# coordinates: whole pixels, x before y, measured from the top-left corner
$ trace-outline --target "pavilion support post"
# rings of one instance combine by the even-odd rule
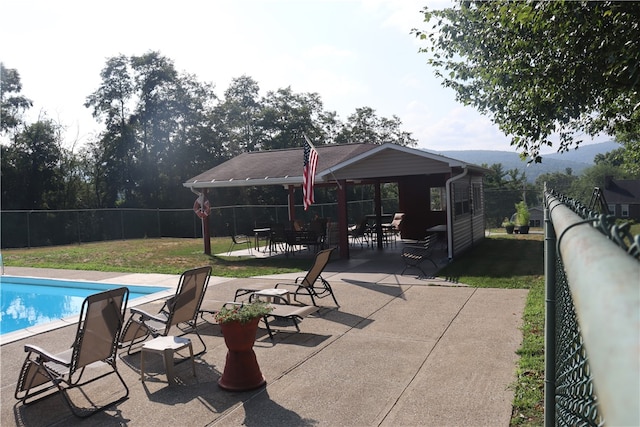
[[[202,229],[204,248],[204,254],[211,255],[211,249],[210,232],[209,221],[210,215],[201,219],[202,223]],[[208,190],[203,188],[202,192],[205,199],[209,198],[208,197]]]
[[[375,231],[378,249],[383,249],[383,240],[381,218],[381,189],[380,180],[376,178],[374,188],[374,200],[376,221],[375,226]]]
[[[338,216],[339,242],[339,254],[341,259],[347,259],[350,257],[349,252],[348,227],[347,202],[346,189],[346,180],[338,180],[337,200],[338,204],[337,208]]]
[[[292,222],[295,220],[295,200],[294,196],[295,192],[295,188],[293,185],[289,185],[288,188],[288,209],[289,221]]]

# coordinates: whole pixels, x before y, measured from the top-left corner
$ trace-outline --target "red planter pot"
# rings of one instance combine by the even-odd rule
[[[238,322],[224,323],[220,324],[221,329],[228,349],[225,366],[222,377],[218,381],[219,386],[225,390],[236,391],[242,391],[254,389],[265,385],[266,381],[260,370],[253,347],[260,318],[254,320],[244,324]]]

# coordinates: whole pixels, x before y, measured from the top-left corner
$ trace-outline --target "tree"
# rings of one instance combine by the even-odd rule
[[[620,179],[624,178],[623,171],[618,167],[605,163],[601,163],[584,170],[580,177],[572,183],[568,196],[573,198],[588,206],[593,193],[594,187],[605,188],[605,177],[610,176],[616,179]]]
[[[502,163],[497,163],[489,166],[485,164],[481,165],[490,171],[485,176],[485,183],[487,188],[514,190],[522,190],[526,182],[526,175],[524,172],[520,172],[517,168],[504,171]]]
[[[131,199],[135,186],[134,173],[134,164],[138,149],[135,136],[135,130],[130,120],[132,114],[130,107],[135,99],[132,74],[129,65],[129,59],[123,55],[109,58],[100,74],[102,82],[99,88],[86,98],[85,107],[93,108],[92,114],[96,119],[104,121],[105,130],[101,135],[99,140],[91,143],[85,152],[95,161],[92,177],[97,207],[114,207],[119,199]]]
[[[349,116],[346,122],[336,137],[336,142],[341,143],[361,143],[382,144],[388,142],[392,142],[400,145],[415,146],[417,142],[409,132],[405,132],[400,130],[402,122],[396,115],[392,116],[392,118],[378,117],[374,109],[367,107],[356,108],[356,112]]]
[[[160,171],[165,180],[160,197],[164,206],[182,206],[192,200],[193,194],[184,191],[183,182],[195,175],[214,166],[227,158],[223,149],[223,142],[218,131],[222,127],[214,113],[217,103],[217,98],[214,93],[212,84],[198,81],[196,76],[188,74],[180,74],[176,81],[173,105],[175,125],[171,132],[170,143],[167,149],[168,156],[165,163],[165,167]]]
[[[546,173],[538,176],[535,182],[537,188],[537,192],[541,195],[544,190],[544,186],[546,183],[547,188],[568,196],[573,185],[573,183],[579,178],[569,173],[552,172],[554,173]],[[570,168],[567,168],[567,172],[570,172]]]
[[[619,148],[612,151],[608,152],[604,154],[597,154],[594,158],[594,164],[598,165],[599,164],[609,164],[613,166],[620,167],[624,162],[624,148]]]
[[[280,149],[298,147],[302,147],[304,139],[303,132],[312,140],[318,141],[317,135],[322,133],[317,125],[319,118],[323,116],[323,106],[320,96],[316,93],[294,93],[290,87],[268,92],[261,102],[263,106],[259,123],[263,130],[262,139],[258,146],[261,150]]]
[[[22,115],[26,110],[32,107],[32,101],[21,95],[22,86],[18,70],[5,68],[4,64],[0,62],[0,135],[12,131],[17,133],[19,125],[23,124]]]
[[[503,168],[503,165],[500,163],[489,165],[485,164],[481,165],[491,171],[485,175],[484,179],[485,183],[485,187],[490,188],[503,188],[506,184],[505,177],[507,173]]]
[[[334,112],[324,110],[320,96],[315,93],[294,93],[290,88],[278,89],[259,99],[259,85],[249,76],[236,77],[225,92],[225,100],[220,104],[211,84],[201,82],[193,75],[177,72],[172,61],[158,52],[151,51],[139,56],[119,56],[108,58],[100,74],[100,86],[84,100],[94,118],[104,125],[102,132],[86,144],[78,154],[64,148],[59,126],[46,118],[32,124],[23,123],[22,113],[31,106],[31,101],[19,95],[21,88],[18,71],[2,68],[2,126],[0,134],[12,132],[12,143],[1,146],[2,198],[5,208],[81,208],[126,206],[131,207],[168,207],[182,206],[193,198],[181,185],[187,179],[240,153],[253,150],[301,147],[306,133],[316,144],[330,144],[347,135],[345,125]],[[401,143],[413,141],[408,133],[401,131],[399,118],[379,118],[371,108],[359,109],[349,126],[349,135],[371,136],[366,142],[382,143],[389,140]],[[272,204],[286,201],[287,194],[280,188],[243,191],[243,195],[231,194],[228,203],[261,201]],[[318,199],[334,199],[319,189]]]
[[[172,137],[178,123],[182,118],[176,110],[176,98],[178,74],[174,67],[173,61],[163,56],[158,52],[149,52],[143,55],[131,57],[131,66],[133,73],[134,87],[138,100],[132,121],[136,126],[136,138],[139,143],[138,152],[137,179],[135,204],[145,206],[161,206],[163,185],[167,182],[165,172],[174,165],[171,156]]]
[[[130,207],[141,206],[170,207],[183,204],[190,195],[180,190],[182,182],[201,171],[214,165],[222,159],[220,137],[221,123],[213,112],[217,100],[211,84],[199,82],[195,76],[177,72],[172,61],[156,52],[149,52],[143,55],[130,57],[120,56],[108,59],[105,68],[101,71],[102,83],[98,90],[88,97],[85,105],[93,110],[93,116],[105,122],[105,129],[97,141],[93,142],[87,152],[95,161],[94,167],[90,168],[97,201],[103,206],[125,205]]]
[[[258,124],[262,107],[259,100],[259,86],[257,82],[250,77],[245,75],[232,79],[232,82],[224,93],[224,102],[220,104],[217,108],[226,132],[226,146],[231,156],[237,155],[246,151],[254,151],[261,138],[260,136],[261,132]]]
[[[4,209],[56,209],[65,207],[61,200],[64,195],[64,178],[62,168],[63,154],[60,144],[60,136],[56,125],[52,120],[44,119],[28,126],[16,136],[15,142],[8,147],[2,146],[2,205]]]
[[[619,132],[616,135],[616,141],[622,144],[625,148],[621,154],[622,159],[621,166],[630,176],[640,177],[640,124],[637,116],[634,123],[629,123],[630,127],[635,126],[638,128],[634,130],[630,129]]]
[[[501,163],[489,165],[483,164],[482,166],[490,171],[484,177],[485,187],[485,215],[488,226],[492,227],[499,226],[505,217],[509,218],[513,212],[515,203],[522,201],[526,201],[527,205],[534,206],[538,203],[538,197],[537,193],[532,185],[527,183],[525,172],[520,172],[517,168],[504,171]]]
[[[335,111],[323,111],[318,118],[318,133],[317,137],[326,143],[335,143],[344,125],[343,123]]]
[[[640,2],[542,1],[501,2],[497,1],[460,1],[457,7],[433,11],[424,9],[425,21],[435,22],[430,31],[413,30],[415,35],[430,43],[420,51],[433,55],[428,60],[445,86],[454,89],[458,100],[490,116],[506,135],[512,135],[512,143],[524,156],[540,162],[539,150],[542,145],[552,146],[551,135],[559,134],[559,152],[581,143],[574,136],[577,132],[593,136],[603,132],[615,135],[637,130],[640,117],[638,83],[640,79]],[[638,141],[636,132],[631,140]]]
[[[134,94],[133,82],[129,67],[129,59],[123,55],[108,59],[100,74],[102,82],[99,88],[92,94],[88,96],[84,106],[88,108],[93,107],[92,115],[97,119],[102,119],[107,128],[120,127],[121,134],[126,133],[124,129],[127,121],[130,115],[129,105]]]

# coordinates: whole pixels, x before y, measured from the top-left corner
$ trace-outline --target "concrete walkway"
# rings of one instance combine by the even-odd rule
[[[17,403],[13,396],[17,375],[25,356],[23,345],[30,342],[55,353],[68,348],[75,334],[75,326],[67,326],[4,344],[1,348],[1,426],[105,425],[157,426],[161,425],[218,426],[509,426],[517,354],[522,338],[520,327],[527,290],[477,289],[435,278],[416,278],[414,270],[399,276],[403,266],[399,256],[379,255],[369,249],[366,257],[330,262],[323,275],[332,285],[341,307],[335,307],[329,297],[320,300],[321,309],[316,316],[306,318],[300,325],[300,334],[290,327],[282,327],[272,343],[264,329],[259,330],[254,350],[268,385],[257,390],[245,392],[222,391],[216,383],[224,368],[226,348],[218,326],[204,322],[201,330],[208,350],[196,359],[196,377],[192,377],[190,363],[176,364],[177,386],[168,387],[161,362],[150,358],[144,367],[152,376],[141,384],[139,370],[140,354],[121,354],[118,367],[130,390],[128,399],[85,420],[75,418],[57,395],[27,406]],[[5,274],[81,279],[123,284],[177,284],[177,276],[127,274],[9,268]],[[279,281],[300,276],[294,274],[246,279],[213,278],[206,297],[219,300],[232,300],[235,288],[249,286],[271,287]],[[95,391],[101,399],[120,391],[112,379],[104,379]],[[144,303],[148,310],[159,310],[160,301]],[[196,337],[193,341],[196,353],[202,347]]]

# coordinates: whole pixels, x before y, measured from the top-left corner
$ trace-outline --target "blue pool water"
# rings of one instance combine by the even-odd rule
[[[106,290],[116,288],[123,285],[87,282],[8,276],[0,276],[0,307],[0,335],[79,314],[82,303],[87,296]],[[127,285],[130,300],[169,289],[165,287],[133,286]]]

